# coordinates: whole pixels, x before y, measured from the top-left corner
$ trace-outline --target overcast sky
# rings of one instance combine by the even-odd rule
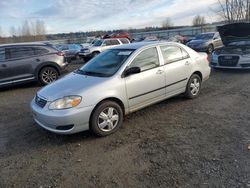
[[[4,34],[8,35],[11,26],[19,27],[25,20],[32,21],[39,19],[43,20],[46,24],[48,34],[49,33],[75,32],[79,31],[106,30],[135,28],[141,28],[147,26],[161,26],[163,21],[167,17],[169,17],[174,25],[190,25],[194,16],[198,14],[206,16],[207,22],[215,21],[214,14],[211,10],[216,4],[217,0],[0,0],[0,25]]]

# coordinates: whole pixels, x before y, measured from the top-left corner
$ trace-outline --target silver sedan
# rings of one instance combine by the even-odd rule
[[[70,134],[90,129],[96,134],[100,136],[106,136],[116,131],[122,124],[124,115],[125,115],[176,95],[184,93],[187,98],[196,98],[200,93],[202,83],[209,78],[210,72],[209,62],[205,53],[197,53],[190,48],[178,43],[162,42],[141,42],[116,47],[108,50],[100,54],[79,69],[71,73],[59,80],[41,89],[34,98],[31,103],[34,119],[38,125],[52,132],[62,134]]]

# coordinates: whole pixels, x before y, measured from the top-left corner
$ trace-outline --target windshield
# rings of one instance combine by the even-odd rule
[[[214,33],[202,33],[204,34],[200,34],[196,35],[195,39],[197,40],[198,38],[198,40],[203,39],[212,39],[214,35]]]
[[[246,40],[244,41],[240,41],[232,42],[227,45],[231,46],[249,46],[250,45],[250,41]]]
[[[82,67],[76,71],[76,73],[85,75],[101,77],[109,77],[115,74],[119,69],[122,65],[128,58],[133,52],[135,50],[128,49],[130,50],[122,49],[112,49],[104,52],[97,56]]]
[[[101,46],[103,41],[104,40],[96,40],[93,45],[94,46]]]

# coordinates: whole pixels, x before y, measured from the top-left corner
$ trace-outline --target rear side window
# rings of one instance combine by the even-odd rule
[[[164,60],[164,64],[168,64],[173,62],[181,60],[189,57],[188,53],[184,50],[183,51],[180,47],[174,46],[162,46],[160,47],[161,49]]]
[[[49,53],[49,50],[46,49],[41,47],[36,47],[34,48],[35,54],[36,55],[41,55]]]
[[[32,47],[12,47],[14,48],[9,48],[9,59],[23,58],[26,57],[34,56],[35,54],[35,52]]]
[[[118,39],[124,44],[128,44],[129,42],[129,40],[124,38],[120,38],[122,39]]]
[[[0,48],[0,61],[4,61],[5,59],[5,49],[4,48]]]
[[[130,67],[140,67],[141,71],[144,71],[155,68],[159,66],[159,59],[157,51],[157,50],[154,46],[154,48],[147,49],[143,51],[138,55],[137,56],[129,66]]]

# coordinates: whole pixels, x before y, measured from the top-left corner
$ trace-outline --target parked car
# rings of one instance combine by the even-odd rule
[[[31,106],[36,123],[46,129],[55,133],[64,134],[70,134],[90,129],[96,134],[100,136],[105,136],[114,132],[121,126],[124,115],[131,113],[152,104],[179,94],[184,93],[187,98],[196,98],[200,93],[202,83],[209,78],[210,70],[207,54],[203,53],[199,54],[186,46],[178,43],[158,42],[141,42],[118,46],[111,49],[107,50],[91,60],[81,68],[57,81],[41,89],[32,101]]]
[[[71,62],[73,60],[79,59],[79,52],[81,51],[82,47],[80,45],[76,44],[64,44],[62,45],[56,45],[56,48],[61,51],[65,53],[65,56],[68,62]]]
[[[173,36],[175,37],[171,37],[166,41],[172,42],[176,42],[184,44],[186,44],[187,40],[187,38],[183,36],[177,35]]]
[[[187,46],[197,51],[206,52],[210,54],[216,49],[222,47],[223,45],[221,38],[218,32],[207,32],[209,33],[204,33],[198,34],[195,38],[187,43]]]
[[[96,41],[97,40],[100,38],[92,37],[88,37],[86,41],[85,42],[80,44],[81,48],[87,48],[93,45]]]
[[[96,41],[93,45],[88,48],[84,48],[80,50],[79,56],[85,59],[94,57],[100,53],[112,47],[124,44],[127,44],[131,42],[126,38],[113,39],[109,38],[110,39],[100,39]]]
[[[122,33],[115,33],[103,35],[105,36],[103,37],[104,39],[111,38],[127,38],[130,42],[131,40],[131,35],[130,37],[129,33],[125,32],[120,32]]]
[[[18,44],[12,44],[0,45],[0,86],[5,86],[18,83],[31,81],[38,80],[41,84],[46,85],[58,79],[61,72],[66,66],[68,64],[65,60],[64,53],[59,51],[51,46],[41,43],[22,43]]]
[[[250,23],[233,23],[235,24],[230,24],[218,27],[218,30],[222,38],[223,43],[224,47],[221,48],[214,51],[212,55],[211,62],[211,66],[215,68],[223,68],[244,69],[250,69]]]

